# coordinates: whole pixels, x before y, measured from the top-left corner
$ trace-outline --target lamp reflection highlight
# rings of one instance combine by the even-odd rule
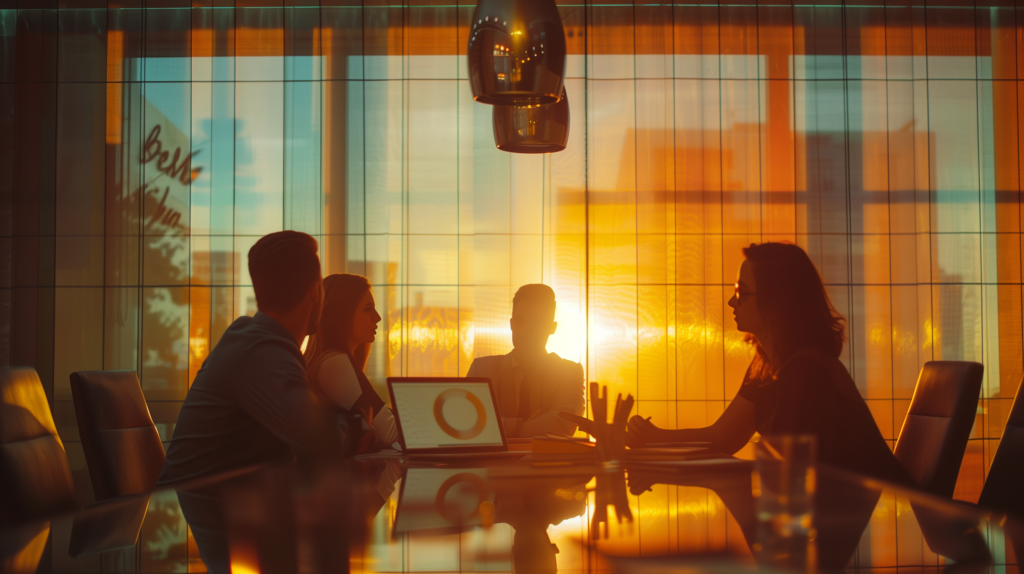
[[[566,51],[565,35],[560,15],[553,0],[480,0],[474,12],[467,50],[470,83],[474,99],[479,102],[493,105],[516,106],[552,104],[559,100],[565,75]]]
[[[512,153],[552,153],[564,150],[568,141],[570,117],[569,104],[566,92],[563,88],[558,102],[547,105],[505,106],[495,106],[493,110],[493,128],[495,143],[498,149]]]

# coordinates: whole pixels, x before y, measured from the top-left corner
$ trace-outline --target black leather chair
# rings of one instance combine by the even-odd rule
[[[135,371],[83,371],[70,374],[70,381],[83,448],[97,500],[148,492],[155,486],[165,460],[165,452],[149,411]]]
[[[952,497],[971,430],[975,421],[984,368],[980,363],[953,361],[932,361],[925,364],[921,371],[910,406],[895,448],[895,455],[921,489],[933,494],[948,498]]]
[[[0,486],[0,522],[11,524],[38,518],[76,508],[74,483],[64,448],[58,435],[45,393],[37,373],[30,367],[0,369]]]
[[[978,502],[979,506],[1003,511],[1024,519],[1024,401],[1021,397],[1021,391],[1024,387],[1023,382],[1018,389],[1017,394],[1010,411],[1007,423],[993,459],[987,478]]]

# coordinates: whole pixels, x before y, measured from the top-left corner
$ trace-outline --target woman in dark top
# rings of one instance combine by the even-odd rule
[[[629,421],[629,444],[669,442],[709,442],[715,450],[731,454],[741,449],[757,431],[760,435],[783,434],[814,434],[817,438],[817,457],[821,462],[908,486],[914,483],[890,450],[848,371],[838,358],[844,343],[845,322],[832,305],[815,266],[801,248],[793,244],[765,243],[743,249],[746,259],[741,266],[733,297],[729,301],[738,328],[757,351],[736,397],[713,425],[701,429],[663,429],[636,415]]]

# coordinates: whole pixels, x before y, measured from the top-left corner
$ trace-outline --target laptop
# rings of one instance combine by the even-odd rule
[[[488,378],[431,377],[388,377],[387,385],[397,425],[400,445],[404,453],[421,455],[440,454],[495,454],[509,452],[492,386]]]

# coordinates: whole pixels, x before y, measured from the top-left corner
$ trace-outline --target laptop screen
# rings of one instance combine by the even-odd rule
[[[450,381],[422,380],[389,380],[390,387],[406,450],[469,447],[503,447],[504,443],[489,385],[487,382],[462,381],[454,379]]]

